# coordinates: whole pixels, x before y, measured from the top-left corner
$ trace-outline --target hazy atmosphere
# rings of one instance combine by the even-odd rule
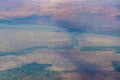
[[[120,78],[120,0],[0,0],[0,80],[119,80]]]

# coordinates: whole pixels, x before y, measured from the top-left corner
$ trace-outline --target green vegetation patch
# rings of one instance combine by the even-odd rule
[[[113,67],[115,71],[120,72],[120,61],[113,61],[111,62]]]
[[[34,63],[27,64],[22,66],[18,68],[15,68],[3,71],[0,72],[0,80],[25,80],[23,79],[28,80],[61,80],[59,76],[59,72],[54,71],[44,70],[48,67],[51,67],[53,65],[51,64],[38,64],[34,62]]]
[[[120,54],[120,46],[86,46],[88,47],[84,47],[79,50],[86,51],[114,51],[118,54]]]

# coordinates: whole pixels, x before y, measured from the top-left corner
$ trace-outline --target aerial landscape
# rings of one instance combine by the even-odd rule
[[[120,80],[120,0],[0,0],[0,80]]]

